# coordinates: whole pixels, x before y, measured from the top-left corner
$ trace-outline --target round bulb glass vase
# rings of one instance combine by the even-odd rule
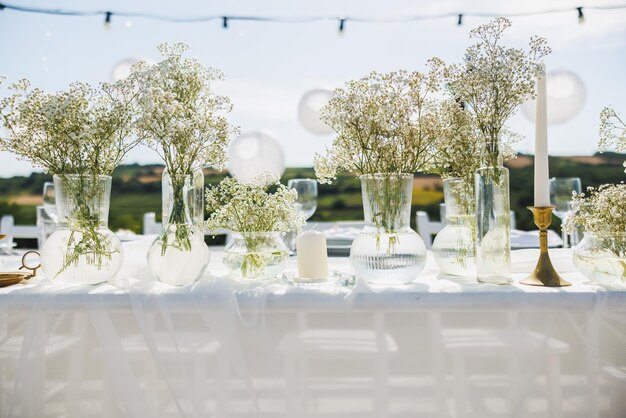
[[[585,232],[583,238],[574,249],[573,261],[576,267],[585,277],[594,282],[605,285],[626,284],[626,232],[601,233],[599,232]]]
[[[364,174],[360,176],[364,209],[365,226],[351,245],[350,261],[357,275],[372,284],[381,285],[393,285],[409,283],[416,279],[423,269],[426,261],[426,248],[418,234],[410,228],[410,218],[412,198],[413,175],[405,173]]]
[[[203,199],[203,176],[201,183],[197,173],[174,176],[164,172],[163,183],[163,198],[164,206],[163,229],[152,244],[148,251],[148,266],[157,280],[172,285],[180,286],[195,282],[203,275],[209,262],[210,252],[204,240],[204,233],[199,224],[202,211],[198,205]]]
[[[289,251],[282,237],[280,232],[250,232],[242,233],[234,232],[225,247],[223,262],[229,272],[231,277],[241,280],[264,280],[271,279],[276,277],[285,270],[289,256]]]
[[[446,214],[446,226],[436,235],[432,248],[433,254],[442,274],[447,275],[465,277],[476,277],[475,248],[476,217],[474,199],[474,184],[459,178],[444,179],[444,194]]]
[[[45,242],[41,250],[41,259],[42,267],[48,277],[59,282],[94,285],[105,282],[113,278],[121,267],[123,259],[122,243],[108,227],[108,218],[111,188],[111,176],[83,174],[85,175],[57,175],[53,177],[55,191],[58,226]]]

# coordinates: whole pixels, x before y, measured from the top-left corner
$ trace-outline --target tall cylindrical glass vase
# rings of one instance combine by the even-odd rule
[[[498,284],[512,284],[510,254],[511,250],[510,239],[510,209],[509,186],[509,170],[503,166],[503,161],[498,142],[486,142],[483,147],[481,167],[476,171],[475,178],[476,213],[476,256],[477,278],[479,282]]]

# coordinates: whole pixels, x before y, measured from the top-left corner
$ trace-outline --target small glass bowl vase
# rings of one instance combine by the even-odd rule
[[[575,266],[588,279],[599,284],[613,285],[616,284],[626,284],[626,232],[610,233],[599,233],[585,232],[584,237],[575,248],[573,257]]]
[[[289,252],[280,233],[276,232],[262,232],[240,233],[234,232],[225,246],[223,262],[232,278],[240,280],[268,280],[276,277],[285,270],[288,260]]]
[[[412,197],[413,175],[404,173],[396,174],[385,173],[360,176],[364,209],[365,227],[353,241],[350,252],[350,262],[357,276],[365,279],[368,283],[378,285],[391,285],[406,284],[415,280],[424,268],[426,257],[426,250],[424,242],[418,234],[409,227]]]
[[[436,235],[432,248],[433,254],[441,273],[445,275],[465,277],[476,277],[475,242],[476,218],[474,200],[473,185],[459,178],[444,179],[444,194],[446,214],[446,226]]]
[[[105,282],[113,278],[121,268],[123,257],[122,245],[119,239],[108,227],[108,218],[111,188],[111,176],[96,176],[86,175],[55,175],[53,179],[56,193],[56,204],[58,220],[58,227],[47,239],[41,249],[41,261],[43,270],[49,278],[60,282],[93,285]]]

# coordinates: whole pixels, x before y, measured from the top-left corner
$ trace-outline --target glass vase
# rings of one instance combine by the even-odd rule
[[[93,285],[105,282],[113,278],[121,268],[123,257],[122,243],[108,227],[108,218],[111,188],[111,176],[86,175],[57,175],[53,177],[56,192],[57,228],[46,240],[41,250],[41,263],[46,275],[56,281]]]
[[[418,234],[410,228],[410,218],[412,197],[413,175],[404,173],[396,174],[385,173],[360,176],[364,209],[365,227],[351,244],[350,261],[357,275],[372,284],[385,285],[404,284],[412,282],[424,268],[426,257],[426,248]]]
[[[509,187],[509,171],[504,166],[498,142],[488,142],[483,145],[481,166],[475,173],[476,223],[476,258],[477,278],[479,282],[497,284],[512,284],[510,254],[511,250],[510,241],[510,210]]]
[[[460,178],[452,178],[443,180],[444,188],[444,196],[446,212],[445,221],[445,227],[436,235],[432,248],[433,254],[442,274],[455,276],[476,277],[475,252],[475,231],[476,219],[474,195],[474,186],[472,182],[468,182]]]
[[[200,218],[199,210],[196,206],[197,196],[204,192],[196,190],[199,185],[198,176],[194,174],[171,176],[168,174],[164,176],[164,189],[163,198],[164,204],[163,229],[152,244],[148,251],[148,264],[151,271],[157,280],[168,284],[180,286],[197,281],[204,273],[208,264],[210,255],[209,250],[204,240],[204,233],[198,222]]]
[[[192,187],[186,187],[186,193],[187,205],[189,209],[190,217],[193,224],[203,230],[204,216],[204,207],[205,203],[204,198],[204,174],[203,169],[199,168],[191,172],[191,183]],[[162,174],[162,222],[167,224],[172,204],[170,200],[173,195],[172,191],[172,180],[166,168]]]
[[[587,278],[592,281],[602,284],[626,284],[626,232],[604,233],[599,233],[585,232],[583,238],[574,249],[574,263],[578,270]]]
[[[284,271],[289,257],[289,251],[280,233],[276,232],[260,232],[238,233],[234,232],[224,248],[224,254],[223,263],[227,268],[232,278],[244,280],[262,280],[274,278]]]

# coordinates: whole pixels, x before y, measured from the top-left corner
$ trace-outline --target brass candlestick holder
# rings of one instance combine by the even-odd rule
[[[525,279],[519,282],[526,285],[553,287],[558,287],[569,286],[572,284],[565,280],[557,273],[552,264],[549,255],[548,248],[547,229],[551,222],[551,217],[554,206],[537,207],[529,206],[528,209],[532,211],[535,225],[539,228],[540,233],[539,237],[540,243],[540,255],[533,272]]]

